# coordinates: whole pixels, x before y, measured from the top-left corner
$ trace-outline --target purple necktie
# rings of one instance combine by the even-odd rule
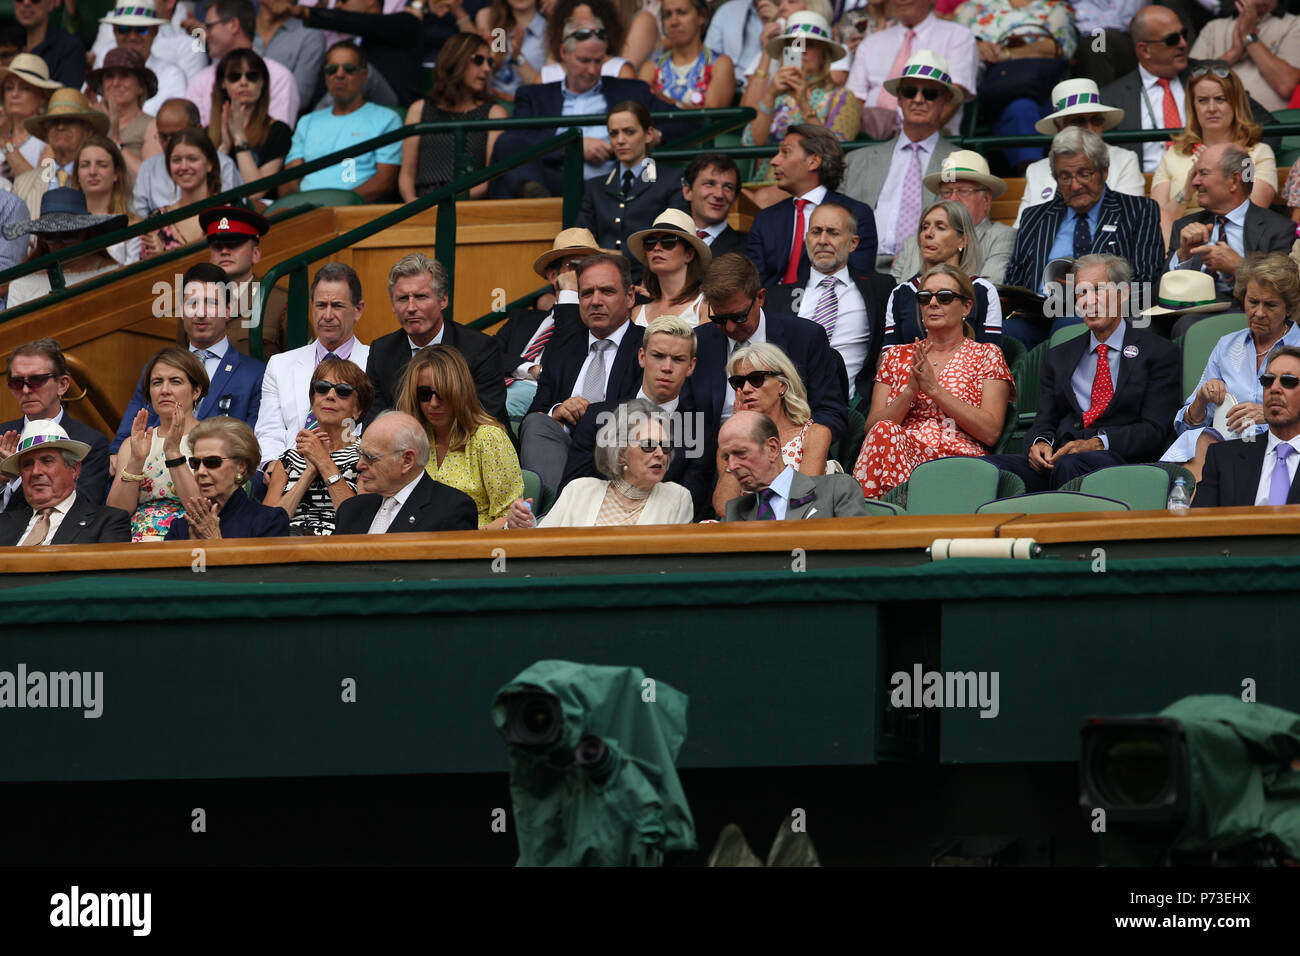
[[[906,144],[905,149],[912,150],[912,155],[905,176],[899,199],[898,216],[896,222],[894,244],[895,251],[900,250],[908,238],[916,234],[918,230],[922,208],[922,186],[921,145],[914,142]]]
[[[759,504],[756,513],[756,520],[775,520],[776,516],[771,503],[772,499],[776,496],[776,492],[769,488],[764,488],[757,492]]]
[[[1271,479],[1269,498],[1269,505],[1285,505],[1290,490],[1291,480],[1286,459],[1294,450],[1290,443],[1282,442],[1276,447],[1277,461]]]

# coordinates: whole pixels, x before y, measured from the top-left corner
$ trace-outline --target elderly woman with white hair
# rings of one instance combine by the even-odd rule
[[[646,399],[634,399],[619,406],[600,427],[594,452],[596,467],[608,480],[586,477],[573,480],[565,488],[552,510],[538,522],[525,500],[517,500],[511,505],[507,527],[575,527],[679,524],[691,522],[695,508],[690,494],[684,487],[663,480],[675,452],[672,419],[663,409]]]

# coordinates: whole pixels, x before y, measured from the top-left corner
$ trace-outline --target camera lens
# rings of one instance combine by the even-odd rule
[[[562,712],[558,696],[541,692],[521,692],[508,696],[507,701],[507,717],[505,727],[505,736],[508,743],[529,749],[545,749],[560,739],[562,725]]]
[[[603,740],[596,735],[588,734],[582,737],[575,752],[575,762],[582,767],[596,767],[608,758],[608,748]]]

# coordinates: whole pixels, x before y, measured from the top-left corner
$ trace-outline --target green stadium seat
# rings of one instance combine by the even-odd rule
[[[1052,491],[1022,495],[985,502],[976,509],[975,514],[1036,514],[1119,511],[1130,510],[1124,502],[1094,495],[1075,492]]]
[[[958,514],[970,514],[982,503],[996,497],[1000,473],[994,464],[971,457],[948,457],[925,462],[915,468],[906,482],[886,494],[883,499],[887,502],[900,505],[913,515]]]
[[[1027,428],[1032,422],[1036,415],[1043,359],[1049,346],[1047,342],[1043,342],[1028,350],[1016,368],[1012,370],[1014,375],[1016,388],[1016,405],[1020,423]]]
[[[1062,491],[1076,491],[1121,501],[1134,510],[1159,510],[1165,507],[1172,478],[1169,472],[1150,464],[1135,464],[1103,468],[1075,479],[1060,487]]]
[[[1002,453],[1010,443],[1018,422],[1017,406],[1015,402],[1008,402],[1002,432],[991,452],[996,453]]]
[[[898,505],[885,501],[877,499],[865,499],[864,504],[867,515],[893,515],[906,514],[906,511]]]
[[[845,435],[844,439],[838,444],[842,446],[842,452],[832,457],[839,462],[845,473],[852,474],[853,469],[865,438],[866,417],[858,408],[851,406],[847,410]]]
[[[1014,374],[1017,363],[1024,359],[1027,351],[1025,344],[1010,336],[1002,335],[1000,343],[1008,367]]]
[[[532,499],[534,515],[539,518],[547,513],[553,505],[557,497],[556,491],[543,483],[540,476],[533,470],[521,469],[524,482],[524,499]]]
[[[1000,470],[997,494],[998,499],[1021,495],[1025,494],[1025,485],[1020,476],[1010,471]]]
[[[1198,385],[1214,347],[1224,335],[1247,328],[1247,319],[1244,313],[1224,313],[1199,320],[1189,327],[1181,340],[1183,362],[1181,395],[1185,397],[1192,394]],[[1241,401],[1246,399],[1242,396],[1237,396]]]
[[[1280,149],[1276,156],[1276,162],[1279,170],[1292,165],[1300,158],[1300,135],[1292,135],[1283,137]],[[1281,109],[1273,112],[1274,122],[1281,124],[1300,123],[1300,109]],[[1279,182],[1279,191],[1284,183]]]
[[[361,205],[365,200],[354,191],[330,188],[301,191],[276,199],[265,211],[267,215],[281,210],[310,204],[323,207]]]
[[[1060,345],[1088,332],[1087,325],[1081,322],[1062,327],[1052,333],[1048,341],[1048,349],[1054,348]]]
[[[1181,464],[1177,463],[1160,461],[1152,463],[1154,467],[1162,468],[1169,475],[1169,487],[1172,488],[1174,481],[1180,477],[1184,479],[1189,497],[1194,493],[1197,483],[1195,478],[1191,472]]]

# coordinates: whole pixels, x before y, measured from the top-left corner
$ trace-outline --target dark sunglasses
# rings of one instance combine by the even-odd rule
[[[206,456],[201,458],[197,457],[188,457],[188,464],[191,469],[197,471],[201,466],[209,470],[216,470],[222,467],[222,462],[233,460],[227,457],[217,456]]]
[[[438,396],[436,391],[432,387],[426,386],[417,386],[416,391],[417,402],[422,404],[429,402]]]
[[[665,454],[671,454],[674,449],[672,442],[667,439],[662,439],[657,442],[651,439],[643,439],[630,443],[640,448],[644,452],[648,454],[652,453],[657,448],[661,449]]]
[[[643,249],[648,252],[656,248],[661,248],[665,251],[670,251],[674,249],[678,246],[681,237],[674,235],[665,235],[661,234],[645,237],[643,241]]]
[[[1225,78],[1230,74],[1231,70],[1230,64],[1221,60],[1212,60],[1199,65],[1190,73],[1189,80],[1193,80],[1211,73],[1220,78]]]
[[[1259,380],[1262,386],[1269,389],[1274,383],[1274,381],[1280,378],[1280,382],[1283,388],[1290,390],[1300,386],[1300,377],[1289,373],[1285,373],[1279,376],[1272,373],[1264,373],[1259,376]]]
[[[262,72],[255,70],[246,70],[242,71],[234,70],[229,70],[225,77],[225,81],[231,83],[236,83],[246,78],[251,83],[257,83],[262,81]]]
[[[1151,41],[1146,41],[1153,43],[1162,43],[1169,47],[1177,47],[1181,40],[1186,41],[1189,35],[1188,30],[1185,28],[1177,32],[1171,33],[1164,37]]]
[[[114,32],[121,35],[127,35],[134,34],[143,36],[148,34],[154,28],[151,26],[130,26],[114,25]]]
[[[945,306],[950,304],[955,300],[960,299],[966,302],[966,297],[957,292],[950,290],[941,290],[937,292],[925,291],[918,292],[915,297],[918,304],[926,306],[930,303],[932,299],[937,298],[940,304]]]
[[[327,395],[332,388],[340,398],[347,398],[352,396],[356,391],[356,387],[350,384],[344,383],[335,383],[324,380],[315,380],[312,384],[312,392],[318,395]]]
[[[483,54],[474,54],[470,57],[470,61],[476,66],[482,66],[490,62],[492,58]]]
[[[346,75],[352,75],[360,71],[360,66],[354,63],[346,63],[342,64],[336,63],[331,63],[324,66],[324,74],[327,76],[334,76],[341,68]]]
[[[603,41],[607,40],[607,32],[603,29],[578,29],[565,36],[563,40],[574,39],[581,42],[592,39],[597,39]]]
[[[732,388],[738,390],[746,383],[756,389],[761,388],[768,377],[779,377],[779,372],[763,370],[756,370],[744,375],[737,374],[729,376],[728,382]]]
[[[712,313],[710,316],[710,321],[720,326],[724,326],[729,322],[740,324],[746,321],[756,301],[756,297],[751,300],[748,307],[743,311],[734,313]]]
[[[25,388],[35,391],[51,379],[56,377],[54,373],[46,373],[21,377],[10,377],[8,381],[9,388],[13,391],[20,392]]]
[[[915,85],[900,85],[899,90],[899,98],[903,100],[910,100],[915,98],[919,91],[926,101],[932,102],[936,100],[943,91],[933,87],[928,87],[922,88]]]

